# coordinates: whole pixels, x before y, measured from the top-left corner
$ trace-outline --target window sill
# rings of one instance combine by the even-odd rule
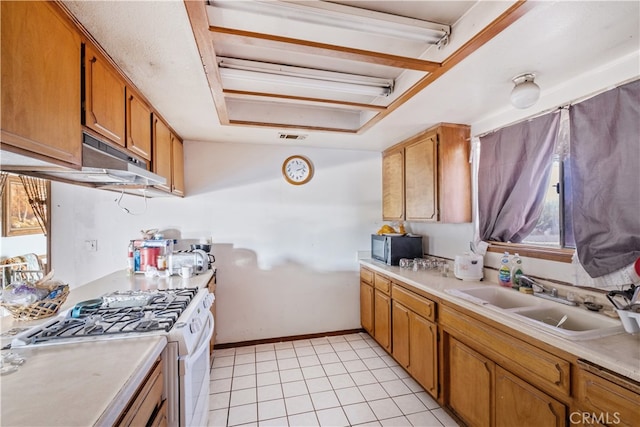
[[[550,248],[538,247],[530,245],[509,243],[493,242],[487,242],[489,245],[488,252],[503,253],[507,251],[512,254],[517,252],[521,256],[565,263],[571,263],[574,250],[572,249]]]

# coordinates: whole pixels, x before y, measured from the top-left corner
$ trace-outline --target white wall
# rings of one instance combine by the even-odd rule
[[[148,200],[147,212],[140,215],[127,215],[115,203],[120,194],[59,183],[52,183],[52,264],[58,278],[77,286],[126,266],[126,248],[129,239],[140,237],[139,230],[153,228],[168,229],[185,239],[212,237],[218,270],[218,340],[222,343],[327,331],[359,328],[359,288],[357,251],[368,250],[370,245],[369,235],[381,226],[381,162],[379,153],[339,150],[303,149],[275,146],[186,142],[185,148],[187,198],[157,198]],[[292,153],[309,156],[315,167],[315,175],[307,185],[290,186],[281,175],[281,164]],[[144,199],[125,195],[121,204],[134,213],[144,210]],[[84,240],[98,240],[97,252],[84,251]]]
[[[47,240],[45,234],[35,234],[33,235],[2,237],[0,240],[0,259],[3,259],[28,253],[35,253],[39,255],[47,254]]]

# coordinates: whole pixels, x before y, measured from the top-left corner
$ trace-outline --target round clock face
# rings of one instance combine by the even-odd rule
[[[282,167],[282,171],[285,178],[290,184],[299,185],[304,184],[310,180],[313,174],[313,168],[311,162],[302,156],[294,155],[285,160]]]

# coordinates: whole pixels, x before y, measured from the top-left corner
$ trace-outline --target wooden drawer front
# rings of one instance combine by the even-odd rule
[[[374,284],[376,289],[377,289],[388,295],[390,295],[391,287],[391,283],[390,279],[387,278],[378,274],[375,274]]]
[[[394,284],[392,287],[392,299],[397,300],[417,314],[431,321],[435,321],[435,303],[430,300],[406,290],[401,287]]]
[[[468,337],[464,342],[505,368],[548,393],[569,396],[570,390],[570,363],[487,325],[445,306],[441,306],[439,322],[445,329],[455,331],[451,334],[456,337]]]
[[[610,424],[625,426],[639,425],[640,419],[640,395],[635,393],[596,375],[582,370],[578,370],[578,375],[576,395],[580,406],[589,416],[595,423]]]
[[[374,281],[374,274],[372,271],[362,267],[360,269],[360,276],[361,280],[369,284],[373,285]]]
[[[153,416],[157,409],[162,404],[163,386],[162,362],[158,360],[151,372],[147,377],[145,382],[132,400],[125,413],[120,423],[117,424],[120,426],[135,426],[146,425],[152,420]]]

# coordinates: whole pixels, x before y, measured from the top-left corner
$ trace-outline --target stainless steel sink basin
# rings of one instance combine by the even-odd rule
[[[468,295],[474,299],[481,300],[474,302],[489,304],[502,309],[511,309],[525,307],[538,306],[542,304],[542,301],[530,295],[523,294],[511,289],[492,286],[485,286],[487,287],[482,287],[467,289],[462,289],[456,290],[464,295]]]
[[[609,318],[603,315],[592,313],[580,308],[567,307],[560,305],[557,306],[547,304],[537,308],[530,308],[512,311],[512,312],[530,322],[533,321],[535,325],[557,335],[573,340],[580,340],[597,338],[615,334],[624,331],[620,321],[615,319]],[[567,318],[560,327],[555,327],[566,314]]]

